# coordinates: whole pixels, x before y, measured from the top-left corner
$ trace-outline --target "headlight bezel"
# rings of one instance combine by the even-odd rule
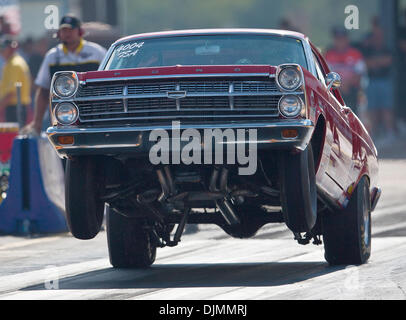
[[[52,80],[52,93],[57,97],[61,99],[69,99],[75,96],[79,87],[79,83],[77,73],[73,71],[61,71],[55,73]],[[56,88],[55,84],[59,77],[60,78],[62,77],[67,77],[71,78],[74,82],[74,90],[68,95],[66,95],[60,94]]]
[[[79,118],[79,110],[77,106],[74,102],[70,101],[66,101],[56,104],[56,105],[53,111],[53,115],[58,124],[64,126],[68,126],[73,124],[77,122]],[[75,116],[72,121],[66,122],[61,121],[57,114],[57,111],[64,105],[71,105],[75,111]]]
[[[275,80],[278,87],[281,91],[286,92],[294,92],[298,90],[299,88],[303,87],[304,82],[304,78],[302,69],[301,69],[300,65],[296,64],[282,64],[277,67],[277,68],[275,76]],[[282,72],[287,69],[292,69],[296,71],[300,79],[298,83],[295,87],[291,88],[284,87],[279,80],[281,72]]]
[[[280,114],[285,118],[291,119],[299,116],[302,115],[303,107],[304,109],[305,105],[302,99],[299,95],[295,94],[286,94],[281,97],[278,102],[278,109]],[[285,99],[289,98],[291,97],[295,97],[300,104],[300,107],[298,111],[293,115],[286,114],[281,107],[281,102]]]

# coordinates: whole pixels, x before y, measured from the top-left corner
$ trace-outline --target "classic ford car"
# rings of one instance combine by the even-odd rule
[[[210,223],[219,225],[231,237],[250,238],[266,223],[285,223],[300,244],[324,242],[326,260],[331,264],[363,264],[369,259],[371,248],[371,214],[379,199],[377,151],[364,126],[343,100],[339,92],[340,76],[332,72],[315,46],[303,34],[277,30],[237,29],[212,29],[162,32],[136,35],[123,38],[113,43],[98,71],[82,73],[57,72],[52,79],[50,107],[53,126],[47,130],[48,136],[58,154],[66,159],[66,211],[69,228],[75,238],[91,239],[99,232],[105,212],[110,260],[113,267],[146,267],[154,263],[157,247],[178,245],[186,224]]]

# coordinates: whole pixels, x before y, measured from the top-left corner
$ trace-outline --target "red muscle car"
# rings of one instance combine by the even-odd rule
[[[92,239],[101,229],[105,207],[110,260],[113,267],[145,267],[154,263],[157,247],[178,245],[186,224],[211,223],[219,226],[232,237],[251,238],[266,223],[285,223],[300,244],[324,242],[326,260],[331,264],[363,264],[369,259],[371,248],[371,215],[381,194],[377,182],[378,168],[377,151],[364,126],[343,100],[339,91],[341,80],[338,74],[330,71],[323,57],[307,37],[299,33],[277,30],[247,29],[211,29],[161,32],[135,35],[120,39],[112,45],[98,71],[82,73],[57,72],[52,79],[50,108],[53,125],[46,131],[59,156],[67,158],[66,175],[66,211],[69,228],[75,238]]]

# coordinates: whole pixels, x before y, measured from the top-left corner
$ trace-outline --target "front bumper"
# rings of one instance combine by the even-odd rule
[[[60,157],[66,158],[71,156],[92,155],[148,154],[149,150],[156,142],[149,139],[152,131],[158,129],[167,131],[170,139],[180,139],[173,136],[175,130],[179,130],[180,136],[185,129],[195,129],[200,132],[203,138],[205,129],[218,129],[222,130],[231,129],[236,133],[233,137],[237,137],[237,131],[243,129],[247,132],[251,129],[256,130],[256,141],[249,141],[227,140],[226,144],[256,143],[258,149],[291,150],[304,150],[309,142],[315,125],[309,119],[297,120],[291,120],[285,119],[273,122],[251,122],[231,123],[209,124],[180,124],[179,127],[167,126],[129,126],[92,128],[78,127],[50,127],[47,131],[48,138]],[[297,131],[297,136],[293,138],[283,138],[282,131],[287,129]],[[59,143],[59,138],[68,136],[73,138],[73,143],[69,144],[63,144]],[[182,146],[189,142],[179,141]]]

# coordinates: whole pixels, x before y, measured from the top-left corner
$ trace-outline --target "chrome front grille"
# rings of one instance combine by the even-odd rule
[[[80,86],[76,95],[78,97],[93,97],[110,96],[119,95],[123,94],[123,85],[102,85],[104,86],[96,85],[93,85],[89,86],[85,86],[87,87]]]
[[[278,92],[274,79],[270,79],[269,81],[200,81],[191,81],[169,82],[144,83],[136,84],[101,85],[91,85],[84,87],[80,87],[76,96],[79,98],[95,96],[110,96],[123,94],[126,86],[127,88],[127,95],[134,95],[157,94],[166,94],[168,91],[183,90],[189,93],[228,93],[230,89],[230,84],[232,83],[235,92],[246,93],[255,93]]]
[[[234,92],[247,92],[251,93],[260,92],[274,92],[278,91],[275,81],[271,81],[253,82],[246,81],[246,82],[239,81],[234,83]]]
[[[175,83],[161,83],[157,82],[159,83],[139,84],[129,84],[128,87],[128,94],[131,95],[152,94],[167,94],[165,93],[169,91],[173,91],[177,88],[176,87]]]
[[[210,81],[184,81],[141,83],[123,83],[111,85],[102,84],[83,86],[79,89],[74,101],[78,105],[80,121],[84,123],[118,121],[129,121],[133,124],[149,122],[157,122],[161,123],[170,120],[179,120],[191,122],[204,122],[217,121],[221,118],[226,118],[233,121],[248,118],[262,120],[269,118],[278,117],[278,101],[283,94],[277,90],[274,78],[263,81],[225,81],[220,80]],[[174,92],[183,92],[184,96],[169,96]]]

